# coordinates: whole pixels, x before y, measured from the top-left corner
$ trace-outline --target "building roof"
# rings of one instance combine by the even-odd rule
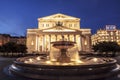
[[[48,19],[56,19],[54,20],[58,19],[56,20],[61,19],[65,19],[63,20],[67,19],[71,19],[80,20],[80,18],[78,18],[66,15],[60,13],[56,13],[58,14],[55,14],[48,16],[40,18],[37,19],[40,20],[45,19],[43,20]]]

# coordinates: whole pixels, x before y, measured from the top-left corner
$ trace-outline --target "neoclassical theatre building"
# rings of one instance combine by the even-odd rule
[[[80,26],[80,19],[75,17],[70,16],[58,13],[59,14],[56,14],[40,18],[38,18],[38,28],[36,29],[27,29],[27,43],[28,53],[37,52],[46,52],[51,50],[51,42],[55,41],[59,41],[62,40],[62,36],[64,36],[64,39],[67,41],[72,41],[76,42],[76,44],[78,48],[79,51],[90,51],[91,49],[91,29],[81,29]]]

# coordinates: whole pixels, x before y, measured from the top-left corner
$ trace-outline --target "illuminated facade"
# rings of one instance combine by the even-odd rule
[[[10,35],[8,34],[0,34],[0,46],[1,46],[9,42],[10,38]]]
[[[98,30],[96,34],[92,35],[91,39],[92,37],[92,45],[94,45],[99,42],[108,41],[112,41],[113,42],[114,41],[118,43],[119,45],[120,43],[120,30],[116,29],[116,26],[114,25],[106,25],[106,28],[102,30],[103,29]]]
[[[62,14],[56,14],[48,16],[42,18],[38,18],[38,29],[27,29],[27,45],[28,51],[29,53],[36,52],[45,52],[50,51],[51,47],[50,41],[51,42],[55,41],[59,41],[63,38],[61,37],[64,36],[64,39],[68,41],[72,41],[76,42],[76,43],[78,47],[79,51],[90,51],[91,49],[91,29],[80,29],[80,20],[81,19],[70,16]]]
[[[0,34],[0,46],[1,46],[9,42],[13,42],[17,44],[21,44],[26,45],[26,37],[20,36],[21,37],[16,36],[12,36],[9,34]]]
[[[26,37],[22,36],[18,37],[19,36],[12,36],[11,38],[10,36],[10,41],[8,42],[14,42],[14,43],[26,45]]]

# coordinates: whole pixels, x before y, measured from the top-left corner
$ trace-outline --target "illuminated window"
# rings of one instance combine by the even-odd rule
[[[110,38],[113,39],[113,37]]]
[[[119,40],[116,41],[119,42]]]
[[[42,24],[42,27],[44,27],[44,24]]]
[[[46,24],[46,27],[49,27],[49,24]]]
[[[69,27],[72,27],[72,24],[69,24]]]
[[[103,34],[104,34],[104,31],[100,32]]]
[[[116,38],[119,39],[119,37]]]
[[[109,33],[112,35],[113,35],[113,32]]]
[[[31,45],[34,45],[34,42],[32,40]]]
[[[51,25],[54,26],[54,24]]]
[[[116,34],[118,34],[118,31],[116,31]]]
[[[74,24],[74,27],[78,26],[76,25],[78,24]]]

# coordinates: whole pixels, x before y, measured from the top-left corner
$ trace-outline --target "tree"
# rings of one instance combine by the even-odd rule
[[[105,42],[100,42],[95,45],[92,46],[93,50],[96,52],[105,52],[107,54],[110,52],[112,52],[112,56],[115,56],[116,54],[116,52],[120,52],[120,45],[117,44],[117,42],[107,42],[103,41]]]
[[[12,53],[16,52],[16,50],[17,44],[13,42],[9,42],[7,43],[2,46],[5,50],[5,52],[9,52],[8,53],[12,52]]]
[[[7,53],[8,56],[8,53],[12,53],[13,56],[13,53],[26,53],[27,52],[27,48],[26,45],[14,43],[15,42],[9,42],[1,46],[0,47],[0,52],[5,53]]]
[[[18,44],[17,47],[17,51],[21,53],[26,53],[27,52],[27,48],[26,45],[20,44]]]

